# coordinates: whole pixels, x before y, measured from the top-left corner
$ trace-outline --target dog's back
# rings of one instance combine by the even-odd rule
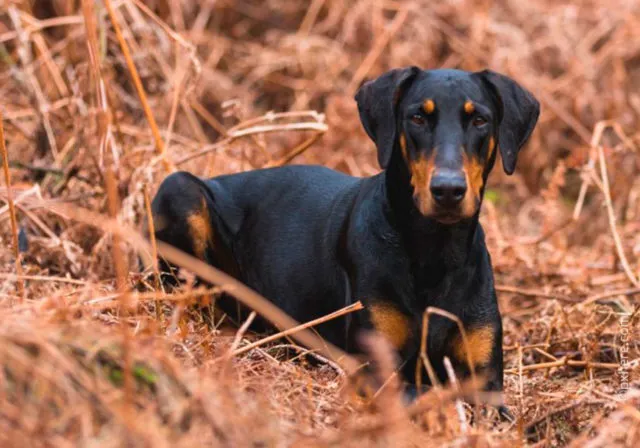
[[[198,233],[216,236],[204,238],[206,249],[199,254],[195,244],[193,249],[186,245],[182,249],[195,254],[231,274],[272,301],[295,319],[305,321],[328,314],[346,305],[349,300],[348,282],[338,260],[340,237],[355,197],[364,179],[355,178],[321,166],[289,166],[278,168],[262,169],[201,180],[187,173],[175,173],[164,181],[154,201],[154,216],[163,216],[172,221],[171,229],[182,229],[192,242],[198,240]],[[342,347],[345,343],[345,325],[340,319],[317,328],[328,339]],[[202,233],[194,223],[201,203],[195,198],[205,198],[208,220],[214,227]],[[238,316],[234,302],[225,300],[221,303],[229,315],[242,319],[246,313]],[[175,222],[184,216],[190,217],[182,226]],[[159,239],[177,239],[160,234]],[[180,192],[178,197],[170,197],[176,192]],[[193,192],[193,201],[187,191]],[[220,256],[226,252],[226,261]],[[177,213],[171,209],[180,207]]]
[[[218,183],[242,214],[242,221],[236,235],[232,237],[232,251],[240,269],[240,279],[276,303],[295,318],[309,317],[310,313],[319,317],[335,310],[335,301],[328,298],[345,295],[345,282],[336,258],[340,231],[361,180],[320,166],[291,166],[287,167],[260,170],[218,177],[207,181],[209,185]],[[218,211],[224,221],[226,211],[222,209]],[[305,309],[299,309],[302,303]]]

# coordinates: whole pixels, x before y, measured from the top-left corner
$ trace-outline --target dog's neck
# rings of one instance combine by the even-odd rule
[[[472,218],[463,220],[454,224],[443,224],[431,218],[423,216],[417,208],[413,199],[413,188],[410,183],[409,171],[397,150],[384,175],[384,185],[387,203],[390,211],[389,221],[401,236],[413,267],[421,271],[428,270],[432,273],[436,282],[436,277],[443,276],[452,269],[461,267],[467,263],[478,226],[478,213]]]

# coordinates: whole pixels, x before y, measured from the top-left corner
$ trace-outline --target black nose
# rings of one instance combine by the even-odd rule
[[[444,169],[436,171],[431,179],[430,188],[431,193],[434,199],[440,206],[447,207],[452,207],[456,205],[463,199],[467,189],[466,181],[463,172]]]

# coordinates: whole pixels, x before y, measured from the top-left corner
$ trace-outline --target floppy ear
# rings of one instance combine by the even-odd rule
[[[498,145],[501,153],[504,171],[509,175],[514,172],[516,165],[518,152],[525,144],[536,125],[540,110],[540,104],[532,94],[510,78],[489,70],[486,70],[478,73],[482,80],[487,84],[497,98],[501,108],[498,136]]]
[[[366,82],[358,91],[355,96],[362,124],[367,133],[377,146],[379,164],[384,170],[390,161],[396,138],[396,108],[402,96],[403,90],[407,88],[420,71],[418,67],[413,66],[408,68],[390,70],[373,81]]]

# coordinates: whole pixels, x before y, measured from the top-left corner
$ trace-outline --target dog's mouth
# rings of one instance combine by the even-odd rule
[[[456,212],[443,212],[436,214],[433,218],[441,224],[447,225],[451,225],[455,224],[463,219],[463,216]]]
[[[461,221],[472,218],[474,216],[475,212],[468,214],[464,208],[460,207],[455,207],[451,208],[436,208],[430,216],[433,219],[437,222],[444,225],[453,225]]]

